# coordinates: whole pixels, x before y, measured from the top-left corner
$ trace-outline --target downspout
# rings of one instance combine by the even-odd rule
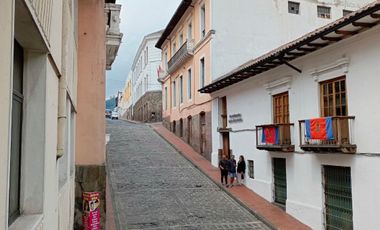
[[[59,81],[59,85],[58,112],[58,124],[57,145],[57,159],[63,156],[65,151],[66,130],[67,115],[66,108],[66,96],[67,98],[66,92],[67,84],[66,79],[66,75],[64,74],[60,77]]]

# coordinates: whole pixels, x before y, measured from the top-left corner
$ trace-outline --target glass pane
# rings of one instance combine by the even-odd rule
[[[347,90],[345,88],[345,80],[343,80],[340,82],[341,86],[341,90],[343,91]]]
[[[335,93],[339,93],[340,92],[340,88],[339,85],[340,87],[340,82],[336,82],[334,83],[335,87]]]
[[[331,94],[333,93],[333,88],[332,83],[328,83],[328,93]]]

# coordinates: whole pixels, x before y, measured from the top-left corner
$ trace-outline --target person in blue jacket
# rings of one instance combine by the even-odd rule
[[[234,185],[234,181],[237,176],[236,171],[236,160],[234,159],[234,155],[231,155],[231,157],[229,161],[228,162],[228,177],[230,178],[230,182],[229,187],[232,187]]]

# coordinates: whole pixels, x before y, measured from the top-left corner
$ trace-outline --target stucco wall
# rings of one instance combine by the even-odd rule
[[[76,156],[76,164],[81,165],[100,165],[105,163],[105,121],[104,117],[105,105],[105,67],[106,63],[105,44],[105,30],[104,1],[82,0],[78,2],[78,19],[79,23],[78,28],[78,34],[79,38],[78,45],[78,100],[77,123]]]
[[[255,132],[248,132],[230,133],[231,147],[235,155],[244,155],[247,160],[255,160],[255,179],[247,179],[246,185],[269,201],[273,201],[273,189],[272,157],[287,158],[287,193],[288,197],[286,211],[314,229],[323,229],[323,204],[322,175],[321,171],[322,165],[328,165],[347,166],[351,167],[354,229],[379,229],[380,223],[376,215],[380,210],[380,201],[377,195],[380,188],[380,184],[377,176],[380,172],[380,168],[376,166],[380,161],[380,148],[377,143],[380,130],[380,125],[377,121],[379,112],[378,106],[372,106],[380,100],[378,89],[380,82],[378,77],[380,58],[380,47],[376,45],[380,37],[380,25],[371,30],[349,39],[296,60],[291,63],[303,70],[301,75],[288,67],[283,66],[239,83],[214,94],[213,97],[227,96],[228,115],[242,113],[243,122],[227,124],[234,130],[253,128],[257,125],[272,123],[272,94],[288,91],[290,107],[290,122],[296,123],[293,131],[296,149],[296,153],[276,153],[257,150],[255,144]],[[357,154],[350,155],[340,154],[326,154],[304,153],[299,147],[298,120],[320,116],[319,95],[319,81],[341,76],[346,75],[348,115],[355,116],[353,129],[354,141],[357,146]],[[280,85],[269,90],[265,90],[266,84],[281,79],[291,79],[287,83]],[[213,155],[218,151],[214,148],[221,148],[220,134],[213,132]],[[311,75],[320,68],[328,69],[315,78]],[[217,122],[213,122],[213,130],[217,129]],[[337,61],[347,63],[342,66]],[[213,109],[217,109],[215,101]],[[215,165],[217,158],[213,156]]]
[[[230,71],[234,68],[249,60],[259,56],[306,33],[335,20],[343,16],[343,9],[349,10],[353,10],[372,2],[372,0],[324,1],[314,0],[302,0],[294,1],[300,3],[300,14],[292,14],[288,13],[288,1],[270,0],[240,0],[238,5],[234,1],[226,0],[212,0],[212,28],[217,32],[212,40],[212,77],[215,79]],[[331,7],[331,19],[318,18],[317,13],[317,6],[326,6]]]

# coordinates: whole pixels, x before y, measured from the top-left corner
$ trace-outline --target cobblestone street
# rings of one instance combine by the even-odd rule
[[[128,229],[258,229],[269,229],[268,227],[235,201],[181,155],[170,145],[148,126],[144,124],[136,124],[124,121],[107,121],[107,131],[111,136],[107,149],[107,164],[115,215],[116,227],[121,230]]]

